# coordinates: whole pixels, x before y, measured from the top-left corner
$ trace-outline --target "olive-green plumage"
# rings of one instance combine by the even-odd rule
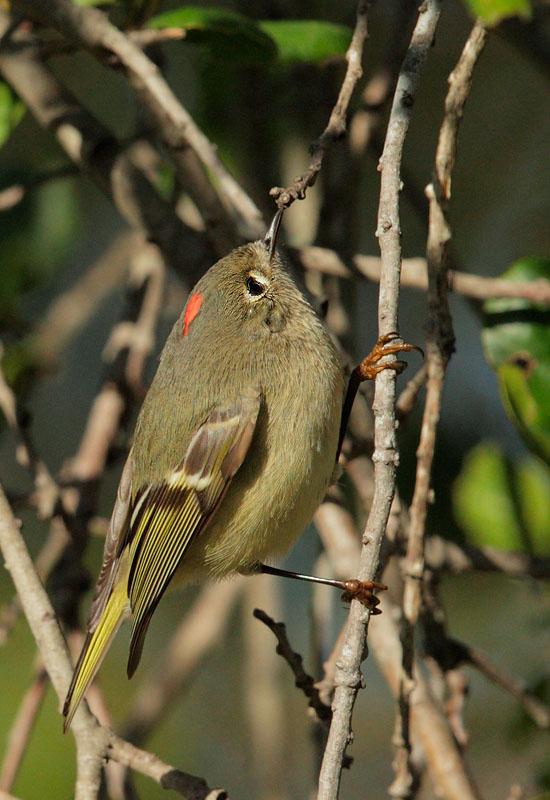
[[[334,469],[343,397],[343,374],[340,359],[325,328],[273,252],[271,238],[240,247],[214,265],[197,284],[166,343],[157,372],[139,415],[133,444],[122,478],[105,546],[104,559],[88,621],[88,635],[63,709],[67,728],[120,623],[127,616],[134,618],[128,670],[130,676],[137,666],[150,617],[174,574],[187,581],[250,571],[271,554],[283,554],[291,546],[322,500]]]

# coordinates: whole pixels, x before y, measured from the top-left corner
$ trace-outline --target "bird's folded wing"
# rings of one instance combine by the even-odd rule
[[[128,582],[128,594],[134,619],[127,674],[133,674],[141,656],[144,638],[151,616],[190,543],[208,524],[223,498],[231,480],[243,462],[252,440],[260,405],[260,393],[255,391],[243,395],[234,403],[214,410],[193,436],[182,463],[159,485],[142,487],[136,494],[126,540],[130,549],[130,572]]]
[[[132,451],[130,451],[121,477],[104,547],[103,560],[87,622],[87,632],[93,634],[102,616],[111,593],[119,562],[123,543],[127,540],[130,520],[133,467]]]

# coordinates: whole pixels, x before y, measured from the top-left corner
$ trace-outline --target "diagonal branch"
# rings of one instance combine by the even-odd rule
[[[224,800],[227,796],[223,790],[211,790],[204,780],[182,772],[166,764],[155,756],[129,744],[104,727],[100,726],[83,702],[76,712],[72,727],[77,746],[77,780],[75,796],[76,800],[89,800],[98,796],[104,758],[109,757],[152,778],[165,788],[171,788],[193,800]],[[66,644],[48,597],[36,573],[18,525],[0,485],[0,547],[6,564],[20,597],[24,612],[61,705],[68,688],[72,672]]]
[[[401,260],[399,203],[401,158],[415,94],[426,57],[432,44],[440,10],[439,0],[427,0],[420,8],[418,20],[399,76],[389,121],[384,150],[380,165],[382,175],[378,223],[378,232],[382,261],[379,307],[379,336],[386,335],[397,329],[397,314]],[[374,408],[375,418],[375,451],[373,456],[375,475],[374,498],[365,531],[358,577],[362,580],[374,579],[378,569],[379,554],[394,494],[397,459],[395,424],[395,374],[389,369],[376,376]],[[355,600],[351,605],[345,642],[337,669],[332,722],[319,779],[319,800],[334,800],[338,795],[343,756],[351,737],[351,719],[356,696],[362,680],[360,665],[366,654],[366,631],[370,615],[367,609]]]
[[[310,160],[307,170],[286,188],[274,187],[270,190],[270,194],[275,200],[279,208],[287,208],[296,200],[305,198],[307,189],[315,184],[322,165],[324,154],[329,145],[343,136],[346,131],[346,115],[353,92],[358,81],[362,75],[362,56],[364,43],[367,36],[367,16],[370,3],[366,0],[359,0],[356,15],[356,22],[351,42],[346,54],[347,68],[337,101],[332,111],[327,125],[323,133],[310,146]]]
[[[21,98],[41,126],[52,132],[61,148],[76,166],[88,175],[113,203],[121,215],[131,226],[142,230],[148,239],[158,244],[168,262],[178,273],[182,272],[181,252],[186,252],[185,277],[195,281],[202,273],[205,261],[210,259],[211,254],[205,246],[202,236],[183,224],[170,204],[160,197],[142,171],[136,167],[114,136],[62,85],[54,74],[40,59],[40,42],[29,31],[20,27],[8,37],[11,18],[0,9],[0,73]]]
[[[218,190],[228,205],[240,218],[243,235],[253,238],[264,233],[265,227],[261,214],[250,198],[219,159],[215,148],[177,98],[156,66],[125,34],[111,23],[106,14],[96,8],[76,6],[68,0],[25,0],[22,6],[24,13],[36,15],[43,23],[53,27],[69,39],[84,47],[97,57],[101,57],[102,50],[113,53],[127,72],[134,87],[138,87],[141,97],[147,98],[148,109],[157,123],[160,137],[170,152],[178,148],[191,147],[206,169],[210,170],[216,182]]]

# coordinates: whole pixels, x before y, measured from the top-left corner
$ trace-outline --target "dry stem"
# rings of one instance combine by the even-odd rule
[[[183,773],[164,763],[153,755],[145,752],[122,740],[110,731],[99,725],[88,709],[86,703],[82,703],[75,715],[72,728],[77,745],[77,779],[75,795],[76,800],[90,800],[98,796],[103,759],[108,756],[154,779],[165,788],[171,788],[194,800],[221,800],[227,796],[223,790],[210,790],[203,780]],[[19,525],[0,485],[0,548],[19,595],[28,622],[61,705],[69,685],[72,672],[67,649],[53,609],[35,570],[19,529]]]
[[[432,42],[439,15],[439,1],[429,0],[421,6],[418,20],[398,81],[388,127],[385,146],[380,166],[382,174],[378,226],[378,231],[382,260],[379,307],[379,335],[383,336],[397,330],[397,312],[401,258],[399,212],[400,168],[403,145],[411,114],[411,107],[423,65]],[[362,580],[374,579],[378,569],[379,553],[394,493],[397,458],[395,431],[395,374],[387,369],[376,377],[374,406],[375,422],[375,451],[373,456],[375,475],[374,498],[365,531],[358,577]],[[359,602],[352,602],[350,610],[346,638],[335,676],[336,687],[333,704],[333,717],[319,779],[319,800],[334,800],[338,795],[341,771],[346,747],[351,737],[351,718],[357,692],[362,683],[360,664],[366,654],[366,630],[370,614]]]
[[[413,779],[410,758],[409,717],[410,696],[414,687],[413,667],[414,657],[414,631],[418,618],[421,599],[421,584],[424,572],[424,537],[432,466],[446,367],[454,348],[454,335],[447,297],[447,279],[448,257],[451,234],[447,211],[450,195],[451,172],[455,164],[458,130],[471,84],[473,70],[485,44],[487,31],[479,21],[473,28],[455,69],[448,78],[450,86],[445,103],[445,112],[437,148],[433,181],[427,191],[430,202],[430,215],[427,248],[428,278],[428,330],[426,339],[427,393],[417,457],[416,483],[411,508],[405,574],[402,629],[403,665],[399,699],[400,721],[399,749],[396,759],[399,765],[393,788],[393,796],[405,799],[411,797]]]
[[[331,113],[328,123],[322,135],[310,145],[310,160],[307,170],[286,188],[274,187],[270,190],[270,194],[275,200],[279,208],[287,208],[296,200],[305,198],[307,189],[315,183],[320,172],[325,151],[330,144],[343,136],[346,130],[346,115],[355,86],[362,75],[362,58],[364,42],[367,36],[367,16],[370,3],[365,0],[360,0],[357,7],[356,22],[351,42],[346,54],[347,68],[337,101]]]

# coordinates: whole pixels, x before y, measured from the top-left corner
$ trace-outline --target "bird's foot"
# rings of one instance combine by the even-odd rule
[[[380,600],[374,593],[375,590],[387,590],[388,587],[384,584],[371,581],[361,581],[356,579],[352,579],[343,582],[344,592],[342,596],[342,602],[349,603],[355,599],[359,601],[369,609],[372,615],[380,614],[381,610],[376,607],[379,605]]]
[[[377,374],[386,369],[392,369],[399,375],[407,366],[407,362],[397,359],[388,362],[379,363],[383,357],[401,352],[409,352],[415,350],[419,352],[423,355],[422,349],[418,346],[405,343],[401,341],[398,333],[394,331],[379,338],[379,339],[370,352],[354,370],[360,382],[367,380],[373,380]]]

